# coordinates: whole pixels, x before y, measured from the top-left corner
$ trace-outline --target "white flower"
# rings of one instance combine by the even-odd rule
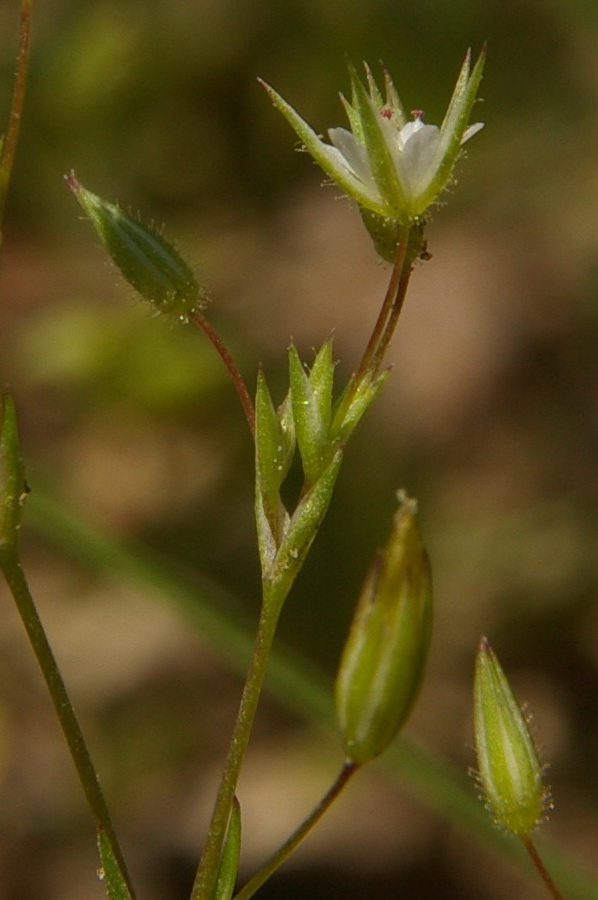
[[[408,121],[390,76],[385,72],[385,99],[381,94],[368,67],[366,71],[369,92],[351,67],[352,98],[350,103],[341,96],[352,129],[332,128],[328,133],[331,144],[323,141],[271,87],[264,85],[274,103],[287,119],[318,164],[348,195],[357,201],[368,225],[367,213],[379,218],[406,225],[415,222],[437,198],[449,181],[462,144],[483,127],[482,122],[467,127],[482,73],[484,61],[483,51],[470,73],[470,55],[468,51],[443,123],[440,127],[425,124],[422,110],[413,111],[413,121]]]

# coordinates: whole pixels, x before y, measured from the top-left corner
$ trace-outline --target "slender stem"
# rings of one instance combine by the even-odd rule
[[[340,794],[350,779],[359,768],[354,762],[346,761],[340,771],[332,785],[311,813],[289,838],[272,856],[267,862],[235,896],[235,900],[249,900],[266,881],[288,858],[319,821]]]
[[[531,837],[522,837],[522,841],[535,867],[543,881],[547,889],[553,898],[553,900],[563,900],[563,897],[546,868]]]
[[[47,686],[88,803],[95,819],[98,830],[103,830],[132,898],[134,894],[132,886],[101,787],[82,732],[66,688],[42,624],[15,551],[5,549],[0,558],[0,565],[11,590],[17,607]]]
[[[400,236],[390,279],[381,309],[361,360],[352,380],[357,386],[369,368],[385,328],[386,321],[394,306],[405,264],[407,253],[409,234],[409,229],[405,229]]]
[[[396,255],[389,282],[381,308],[359,365],[351,377],[338,405],[335,416],[335,421],[342,422],[360,386],[368,374],[373,378],[376,374],[381,364],[384,353],[380,354],[378,350],[382,341],[386,350],[395,327],[406,289],[412,261],[408,258],[409,238],[410,230],[406,227],[399,238]],[[400,304],[397,300],[402,291],[402,296]],[[407,280],[402,288],[406,274]]]
[[[31,0],[22,0],[21,9],[19,46],[16,63],[16,70],[6,135],[0,158],[0,244],[2,240],[2,231],[1,226],[6,198],[11,175],[19,132],[24,100],[29,60],[31,29]]]
[[[191,900],[210,900],[217,876],[231,808],[262,688],[282,601],[263,603],[254,646],[253,656],[244,686],[236,721],[234,727],[205,845],[192,889]]]
[[[202,329],[222,359],[232,379],[243,409],[252,436],[255,440],[255,413],[253,403],[246,385],[242,376],[232,357],[225,346],[222,340],[211,324],[198,311],[191,316],[192,320]]]
[[[403,267],[400,277],[395,298],[394,299],[386,327],[379,341],[372,359],[372,368],[376,372],[382,363],[395,330],[404,302],[412,270],[410,265]]]

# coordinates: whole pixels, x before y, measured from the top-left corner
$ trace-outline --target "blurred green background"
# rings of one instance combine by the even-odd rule
[[[47,0],[34,6],[33,56],[20,148],[8,205],[0,285],[0,376],[17,398],[30,487],[56,495],[67,508],[113,538],[142,545],[192,585],[218,584],[216,605],[254,619],[259,585],[252,519],[252,448],[233,390],[203,335],[156,319],[118,279],[62,181],[72,167],[87,187],[161,225],[212,287],[211,320],[225,337],[252,385],[259,361],[282,400],[289,338],[306,358],[334,330],[339,384],[356,363],[384,293],[388,272],[378,261],[354,209],[327,186],[255,82],[258,74],[274,85],[318,131],[345,122],[337,91],[347,89],[346,60],[386,61],[408,109],[424,107],[429,122],[441,120],[466,48],[489,44],[487,68],[475,117],[486,121],[427,232],[433,260],[417,268],[389,360],[395,368],[383,395],[352,441],[329,515],[282,619],[281,639],[332,676],[355,600],[373,552],[385,540],[399,486],[418,498],[436,581],[437,619],[429,676],[407,731],[414,740],[443,754],[464,774],[473,763],[470,702],[473,656],[480,633],[488,634],[521,700],[529,700],[557,804],[546,831],[598,876],[598,609],[598,6],[594,0],[142,0]],[[22,533],[28,573],[110,797],[134,875],[146,900],[186,898],[241,683],[214,646],[193,629],[159,591],[85,567],[31,522]],[[357,898],[539,898],[541,889],[419,804],[408,791],[375,773],[361,778],[263,897]],[[96,880],[92,829],[42,684],[8,595],[0,588],[0,890],[3,900],[94,900],[105,895]],[[277,703],[265,702],[240,792],[245,824],[244,868],[248,874],[309,809],[335,772],[339,751]],[[17,1],[3,0],[0,10],[0,110],[8,109],[18,25]]]

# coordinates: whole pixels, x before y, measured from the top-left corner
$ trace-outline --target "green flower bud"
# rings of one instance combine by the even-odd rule
[[[401,492],[399,496],[400,505],[389,540],[377,557],[366,579],[342,657],[336,682],[336,702],[337,718],[347,759],[357,764],[362,764],[376,757],[388,747],[408,717],[417,696],[423,677],[432,630],[432,586],[429,560],[416,521],[416,503]]]
[[[9,396],[5,396],[0,411],[0,561],[4,553],[16,550],[23,503],[28,492],[20,450],[15,409],[13,401]]]
[[[542,783],[543,770],[526,720],[513,694],[497,659],[485,638],[481,638],[476,660],[474,690],[474,726],[478,768],[477,779],[484,795],[486,806],[498,825],[521,837],[527,837],[540,822],[545,811],[550,805],[549,792]]]
[[[205,307],[207,301],[192,270],[173,247],[158,233],[122,211],[118,206],[103,199],[85,189],[72,171],[66,178],[67,184],[90,220],[100,238],[106,247],[111,258],[124,277],[143,297],[164,313],[185,322],[192,315]]]

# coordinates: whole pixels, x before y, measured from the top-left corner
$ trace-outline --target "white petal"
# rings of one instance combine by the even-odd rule
[[[329,129],[328,133],[331,141],[345,159],[354,174],[369,188],[375,188],[375,183],[368,160],[366,149],[354,135],[346,129],[340,127]]]
[[[426,127],[420,116],[411,121],[407,122],[399,131],[398,136],[399,147],[403,149],[410,138],[416,133]]]
[[[359,204],[375,211],[381,212],[386,205],[374,183],[364,183],[349,164],[346,158],[337,148],[321,141],[318,162],[327,174],[350,196],[355,198]]]
[[[435,125],[423,125],[413,132],[406,143],[400,160],[401,178],[406,190],[412,198],[417,197],[435,175],[435,158],[441,136],[440,129]]]

